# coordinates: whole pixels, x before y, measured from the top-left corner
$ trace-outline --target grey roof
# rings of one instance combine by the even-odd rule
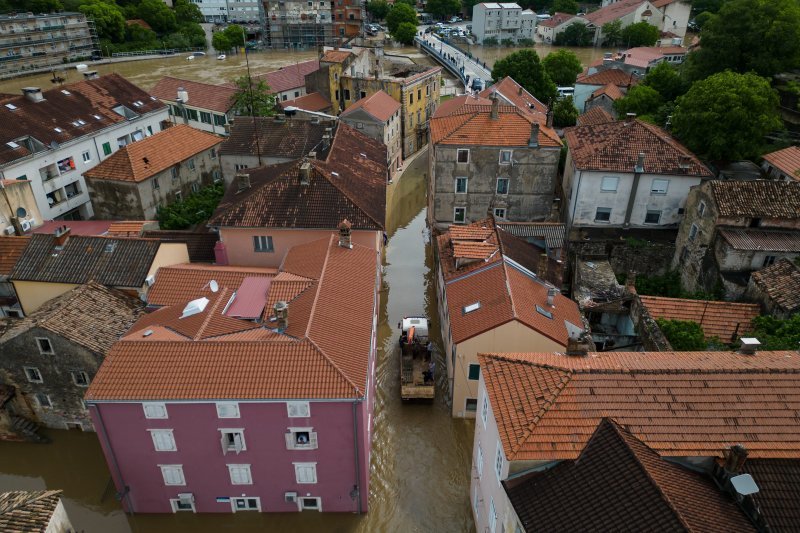
[[[319,157],[323,157],[321,142],[326,128],[332,128],[331,124],[321,122],[316,124],[309,120],[299,119],[293,119],[278,121],[270,117],[238,117],[234,120],[229,136],[220,147],[220,155],[240,155],[253,156],[257,154],[256,141],[258,137],[261,156],[295,159],[305,156],[312,151],[316,151]]]
[[[527,223],[523,222],[511,223],[504,223],[498,222],[497,226],[513,235],[523,238],[545,238],[548,248],[555,249],[562,248],[565,238],[565,225],[560,223]]]
[[[53,236],[46,234],[34,234],[24,254],[18,261],[10,276],[10,280],[82,284],[92,281],[108,286],[121,287],[142,287],[161,244],[158,240],[134,238],[117,238],[86,236],[70,236],[62,247],[56,247]]]

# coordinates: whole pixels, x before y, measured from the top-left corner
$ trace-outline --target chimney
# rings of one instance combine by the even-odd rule
[[[188,92],[185,88],[181,87],[178,87],[177,92],[177,101],[184,104],[188,103],[189,95],[188,97]]]
[[[308,153],[308,159],[316,159],[316,157],[317,153],[314,151],[312,151]]]
[[[228,265],[229,263],[226,247],[224,241],[217,241],[214,247],[215,263],[218,265]]]
[[[552,108],[548,106],[548,110],[546,116],[546,126],[549,128],[553,128],[553,121],[554,117]]]
[[[546,253],[541,253],[539,259],[537,266],[537,270],[536,274],[540,279],[545,280],[547,276],[548,264],[548,257]]]
[[[739,354],[750,355],[755,355],[758,348],[761,344],[756,338],[751,338],[744,337],[740,338],[740,344]]]
[[[530,148],[534,148],[538,147],[538,138],[540,127],[537,122],[533,122],[531,125],[530,139],[528,145]]]
[[[277,301],[274,305],[273,309],[277,324],[277,329],[281,332],[285,331],[288,327],[288,303],[285,301]]]
[[[330,135],[327,131],[328,129],[327,130],[326,128],[326,133],[323,134],[321,143],[322,147],[322,150],[326,150],[329,148],[330,144]]]
[[[732,446],[725,454],[725,461],[724,466],[725,470],[731,473],[740,473],[748,456],[748,453],[744,446],[738,444]]]
[[[492,103],[491,106],[491,119],[499,119],[499,100],[494,92],[493,92],[490,99]]]
[[[575,339],[569,337],[567,344],[567,352],[566,352],[568,356],[586,356],[588,353],[588,345],[583,338]]]
[[[339,235],[339,246],[345,248],[352,249],[351,236],[351,229],[352,225],[346,218],[338,225]]]
[[[241,173],[235,176],[238,186],[237,192],[240,192],[250,188],[250,178],[249,174]]]
[[[43,101],[44,99],[41,89],[38,87],[22,87],[22,92],[25,97],[32,102],[37,103]]]
[[[554,287],[550,287],[549,289],[548,287],[547,301],[547,305],[550,307],[554,307],[554,301],[555,297],[559,294],[560,291],[556,288]]]
[[[643,173],[644,171],[644,159],[645,155],[644,152],[639,152],[636,165],[633,172],[637,173]]]
[[[54,246],[63,246],[68,239],[70,235],[70,228],[65,225],[56,228],[54,232]]]
[[[636,271],[628,271],[625,283],[625,287],[626,291],[630,294],[636,294]]]
[[[87,80],[93,80],[98,78],[99,76],[98,72],[95,70],[91,70],[93,71],[87,71],[83,73],[84,79]]]
[[[299,172],[300,182],[301,185],[309,185],[311,178],[311,164],[307,161],[304,160],[301,164],[299,168]]]
[[[636,113],[627,113],[625,122],[628,123],[632,122],[635,118],[636,117]]]

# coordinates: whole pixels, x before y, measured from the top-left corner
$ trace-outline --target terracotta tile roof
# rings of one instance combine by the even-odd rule
[[[469,225],[453,225],[449,227],[448,232],[449,235],[452,240],[471,241],[484,241],[492,237],[495,232],[491,224],[480,223],[478,224],[473,223]]]
[[[625,97],[618,86],[610,83],[594,91],[589,99],[591,100],[598,97],[602,95],[606,95],[613,100],[616,100]]]
[[[503,100],[523,111],[537,117],[537,121],[544,125],[548,110],[547,106],[526,90],[509,75],[491,86],[483,90],[479,95],[487,100],[492,93],[496,93]],[[491,106],[491,100],[487,103]]]
[[[621,0],[583,16],[584,18],[597,27],[600,27],[604,24],[621,18],[637,9],[642,4],[647,0]]]
[[[751,274],[751,281],[763,291],[782,309],[787,312],[794,312],[800,309],[800,268],[790,260],[782,258],[770,266]]]
[[[12,280],[80,284],[95,281],[107,286],[137,288],[143,286],[149,270],[161,245],[158,241],[147,239],[94,237],[75,235],[69,237],[60,250],[55,246],[53,237],[49,235],[34,234],[24,254],[18,261],[10,276]]]
[[[110,224],[107,233],[108,236],[119,237],[141,237],[143,232],[144,228],[151,225],[157,227],[159,222],[155,221],[115,221]]]
[[[499,248],[497,244],[492,244],[484,242],[468,242],[452,240],[451,242],[453,251],[453,256],[457,258],[470,259],[479,259],[487,261],[495,254],[499,253]]]
[[[719,233],[732,248],[737,250],[756,251],[795,252],[800,252],[800,233],[794,231],[766,230],[751,228],[745,229],[719,229]]]
[[[758,493],[752,495],[771,531],[796,531],[800,530],[800,482],[800,461],[789,459],[748,459],[745,463],[743,471],[752,475],[759,489]]]
[[[164,101],[175,102],[177,98],[177,90],[182,87],[188,94],[188,100],[186,106],[203,109],[225,114],[232,108],[232,99],[237,89],[227,86],[211,84],[165,76],[149,91],[152,95]]]
[[[713,180],[708,183],[715,199],[720,216],[742,216],[766,218],[780,218],[797,219],[800,212],[800,182],[791,182],[768,180],[734,181],[721,180]]]
[[[49,524],[60,501],[61,490],[43,490],[41,491],[20,491],[0,492],[0,530],[9,533],[44,533],[49,530]]]
[[[580,115],[577,120],[577,125],[581,126],[601,124],[614,121],[613,116],[600,106],[595,106]]]
[[[8,276],[11,272],[19,259],[22,255],[30,240],[30,236],[0,236],[0,276]]]
[[[290,106],[309,111],[320,112],[329,111],[332,103],[319,92],[312,92],[296,99],[280,102],[281,107],[285,109]]]
[[[791,146],[780,150],[763,155],[764,162],[765,161],[786,175],[792,177],[793,179],[800,180],[800,147],[796,146]]]
[[[18,321],[0,337],[0,345],[35,327],[43,328],[59,335],[98,354],[104,355],[134,323],[144,311],[144,305],[139,299],[96,283],[87,283],[47,302],[33,313]]]
[[[335,229],[342,220],[349,219],[354,229],[380,230],[384,228],[387,170],[385,146],[344,124],[340,124],[326,160],[308,160],[311,167],[309,184],[302,184],[300,178],[301,160],[278,164],[244,171],[250,175],[250,188],[239,192],[238,183],[232,183],[209,222],[211,226],[234,227],[270,227]]]
[[[257,138],[261,156],[266,157],[296,159],[305,156],[312,151],[320,152],[322,138],[326,129],[332,126],[328,123],[321,123],[315,124],[309,120],[295,119],[278,122],[272,117],[258,117],[254,119],[248,117],[234,121],[228,138],[224,140],[220,148],[220,155],[244,155],[248,156],[257,154],[256,142]]]
[[[600,170],[633,173],[639,153],[645,153],[644,167],[645,173],[658,174],[711,177],[712,173],[700,162],[698,158],[661,128],[636,119],[631,121],[619,121],[568,128],[565,133],[565,138],[576,167],[582,170]],[[688,157],[688,168],[681,168],[683,157]]]
[[[505,490],[526,531],[621,531],[756,532],[755,528],[733,499],[719,489],[711,477],[666,460],[614,421],[603,417],[576,461],[563,461],[552,468],[503,482]]]
[[[505,453],[510,461],[576,459],[602,417],[612,417],[663,457],[719,456],[733,444],[743,444],[754,458],[800,458],[800,420],[796,416],[795,404],[800,403],[800,352],[764,352],[751,356],[730,352],[607,352],[576,356],[552,353],[506,354],[483,354],[478,357]]]
[[[96,166],[84,172],[85,177],[99,180],[130,181],[139,183],[222,143],[222,137],[181,124],[166,129],[137,142],[124,146]]]
[[[449,115],[430,119],[431,142],[435,144],[499,146],[527,147],[531,133],[531,125],[535,120],[530,114],[522,112],[515,107],[500,105],[497,119],[491,119],[491,106],[482,106],[466,105]],[[540,123],[538,137],[539,145],[545,147],[561,147],[561,142],[557,134],[551,129]]]
[[[557,12],[548,19],[540,22],[539,21],[538,26],[554,28],[576,17],[574,14]]]
[[[109,74],[98,78],[65,85],[43,92],[43,100],[34,104],[23,95],[0,97],[0,164],[9,163],[30,154],[30,147],[24,139],[31,137],[49,147],[54,142],[62,145],[73,140],[128,121],[124,115],[113,110],[122,104],[131,112],[141,115],[164,109],[165,105],[156,99],[152,99],[148,93],[137,87],[118,74]],[[15,149],[7,145],[8,141],[17,141],[21,148]],[[10,110],[9,104],[15,108]]]
[[[320,59],[320,62],[333,63],[343,63],[353,55],[351,51],[345,50],[326,50]]]
[[[268,292],[265,306],[263,319],[267,320],[274,315],[273,310],[275,303],[279,301],[284,301],[291,304],[294,300],[315,283],[314,280],[285,272],[280,272],[273,280]],[[297,321],[294,318],[296,314],[295,306],[293,306],[293,317],[290,327],[294,326]],[[312,287],[314,293],[317,287]]]
[[[313,242],[295,246],[291,248],[287,254],[281,267],[282,273],[287,273],[295,275],[299,277],[311,279],[317,279],[321,276],[324,266],[325,251],[327,247],[327,243],[323,240],[313,241]]]
[[[562,223],[548,222],[501,222],[496,225],[505,231],[523,239],[530,238],[545,239],[548,249],[559,249],[564,247],[565,235],[565,225]]]
[[[238,290],[244,279],[250,277],[261,277],[272,278],[277,274],[277,270],[270,268],[206,265],[191,263],[159,268],[155,276],[155,282],[149,289],[147,295],[148,306],[167,306],[176,305],[192,299],[207,286],[211,280],[217,281],[219,287]]]
[[[563,272],[564,266],[563,262],[547,255],[547,248],[527,241],[499,228],[497,232],[501,246],[501,251],[504,257],[509,258],[526,269],[538,276],[542,268],[543,281],[551,284],[556,287],[561,287],[563,283]],[[541,265],[541,261],[546,261],[545,266]]]
[[[143,238],[156,239],[162,242],[171,242],[186,243],[190,262],[203,262],[210,263],[215,261],[215,254],[214,250],[216,243],[219,239],[219,235],[215,232],[207,231],[163,230],[151,230],[143,232]]]
[[[460,95],[441,102],[434,112],[431,118],[439,118],[454,114],[466,105],[473,106],[491,106],[491,99],[472,95]]]
[[[695,322],[701,326],[706,337],[717,337],[724,343],[734,342],[744,334],[752,331],[751,321],[760,314],[759,306],[754,304],[672,298],[641,295],[640,300],[654,318]]]
[[[287,66],[271,72],[254,76],[257,80],[264,80],[269,86],[272,93],[278,93],[297,88],[305,87],[305,76],[319,69],[319,60],[310,60]]]
[[[591,74],[582,74],[576,79],[576,84],[593,85],[604,86],[609,84],[613,84],[619,87],[627,87],[636,83],[637,78],[632,74],[620,69],[613,68],[604,70]]]
[[[379,121],[386,122],[400,109],[401,105],[383,90],[380,90],[353,103],[340,116],[346,117],[357,109],[362,109],[370,115]]]

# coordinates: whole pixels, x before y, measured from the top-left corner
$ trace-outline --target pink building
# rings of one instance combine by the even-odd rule
[[[279,267],[288,251],[297,245],[324,238],[345,219],[352,223],[352,242],[378,251],[382,244],[385,225],[387,167],[385,146],[344,124],[339,124],[331,142],[330,134],[326,133],[320,145],[308,149],[308,156],[303,159],[256,168],[240,170],[208,225],[219,229],[220,239],[216,249],[216,263],[258,267]]]
[[[85,396],[116,486],[127,512],[143,513],[194,512],[217,513],[250,511],[287,512],[306,510],[361,513],[367,511],[381,255],[374,248],[351,242],[346,223],[338,236],[332,231],[324,238],[290,248],[277,274],[243,278],[235,290],[218,281],[198,290],[181,304],[165,306],[145,316],[112,348]]]

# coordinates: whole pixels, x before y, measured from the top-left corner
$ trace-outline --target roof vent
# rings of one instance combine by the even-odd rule
[[[17,109],[17,105],[16,107],[15,105],[10,103],[5,103],[7,104],[4,104],[7,109],[12,110],[12,111]]]
[[[153,334],[153,330],[152,329],[148,329],[144,331],[142,335],[143,337],[147,337]]]
[[[555,297],[559,294],[560,291],[556,288],[554,287],[550,287],[549,289],[548,287],[547,298],[547,305],[550,307],[554,307],[554,301]]]
[[[739,354],[750,355],[755,355],[759,346],[761,345],[757,338],[749,338],[744,337],[740,338],[740,344]]]
[[[63,90],[62,88],[61,93],[68,96],[72,94],[68,91],[69,90],[64,89]]]
[[[681,155],[679,159],[679,168],[686,170],[690,167],[691,158],[687,155]]]
[[[201,298],[190,301],[185,307],[180,318],[184,318],[198,314],[203,312],[209,302],[209,298],[202,297]]]
[[[44,100],[44,98],[40,87],[23,87],[22,90],[23,95],[29,100],[35,103],[39,102]]]
[[[278,329],[280,331],[285,331],[288,327],[288,303],[285,301],[277,301],[273,307],[274,314],[277,321]]]
[[[98,72],[95,70],[91,71],[87,71],[83,73],[85,80],[90,80],[97,79],[99,76]]]
[[[188,93],[186,89],[182,87],[178,87],[177,92],[177,97],[176,101],[184,104],[188,103],[189,98]]]
[[[626,116],[626,122],[630,122],[634,120],[636,116],[636,113],[627,113]]]
[[[352,249],[351,236],[351,231],[352,225],[347,219],[343,219],[338,226],[339,234],[339,246],[345,248]]]

